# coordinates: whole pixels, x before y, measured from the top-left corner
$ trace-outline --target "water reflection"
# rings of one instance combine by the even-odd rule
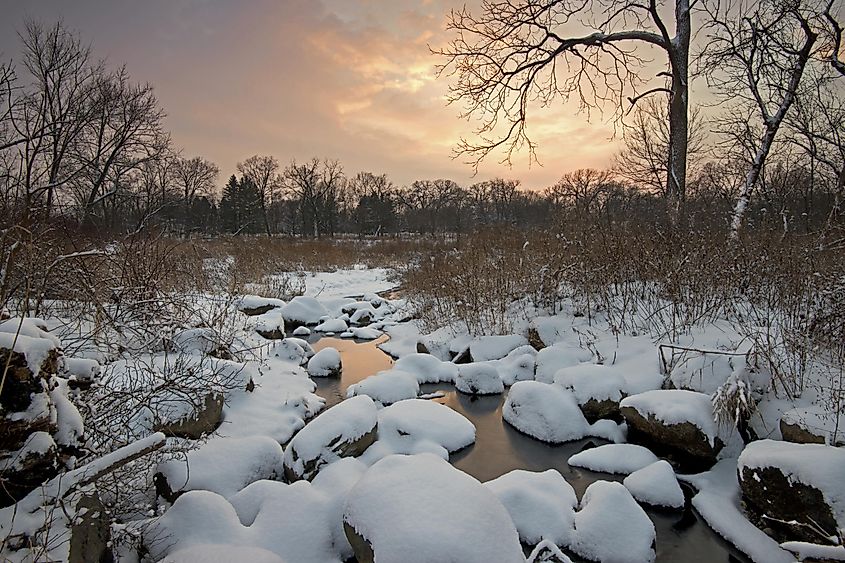
[[[567,464],[567,458],[581,450],[601,444],[602,440],[591,438],[559,445],[548,445],[518,432],[502,419],[502,406],[507,394],[475,397],[459,393],[449,384],[421,385],[421,393],[443,392],[443,396],[435,399],[467,417],[476,427],[476,443],[454,454],[449,459],[454,466],[482,481],[488,481],[515,469],[538,471],[554,469],[560,472],[573,487],[580,498],[591,483],[599,479],[621,481],[623,477],[573,468]],[[746,562],[746,558],[699,520],[697,515],[690,509],[683,512],[668,512],[646,509],[657,530],[657,561],[699,563],[722,562]],[[377,345],[388,338],[383,337],[377,341],[363,342],[333,338],[314,339],[313,345],[316,350],[329,346],[335,347],[341,354],[344,369],[341,378],[315,378],[318,394],[327,399],[328,407],[345,398],[346,387],[380,370],[388,369],[393,363],[389,356],[378,349]]]

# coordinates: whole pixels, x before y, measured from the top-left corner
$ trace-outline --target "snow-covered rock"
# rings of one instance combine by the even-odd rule
[[[522,542],[529,545],[535,545],[546,539],[558,546],[565,546],[571,543],[574,532],[574,512],[578,503],[575,491],[557,470],[551,469],[543,472],[534,472],[522,470],[514,470],[484,484],[499,498],[508,511],[517,529]]]
[[[533,381],[522,381],[514,384],[511,388],[502,410],[504,420],[520,431],[542,441],[553,443],[560,443],[580,439],[589,434],[590,428],[579,407],[573,394],[559,386]]]
[[[253,295],[245,295],[235,300],[234,304],[237,309],[247,315],[254,316],[261,315],[271,310],[280,308],[285,306],[285,302],[279,299],[270,298]]]
[[[631,442],[643,445],[655,452],[671,459],[686,469],[695,470],[707,469],[715,463],[717,454],[723,446],[714,417],[710,397],[706,394],[685,390],[654,390],[627,397],[620,402],[620,409],[628,427],[628,437]]]
[[[311,331],[308,327],[304,326],[300,326],[295,329],[292,331],[293,336],[298,337],[306,337],[310,335]]]
[[[410,453],[420,449],[420,442],[427,442],[435,445],[448,453],[455,452],[475,442],[475,427],[469,420],[459,413],[444,405],[432,401],[420,399],[410,399],[397,402],[381,410],[378,416],[379,442],[385,441],[389,442],[395,453]]]
[[[671,465],[666,460],[661,460],[629,474],[622,483],[637,500],[648,505],[669,508],[682,508],[684,504],[684,496]]]
[[[63,363],[64,375],[70,380],[77,384],[88,385],[92,383],[98,379],[102,372],[102,367],[98,361],[91,359],[71,357],[63,357]]]
[[[525,561],[517,531],[508,513],[493,493],[470,476],[456,469],[440,458],[429,453],[411,456],[397,455],[386,457],[372,466],[349,492],[344,512],[345,531],[359,561],[374,561],[416,563],[439,561],[459,561],[463,563],[513,563]]]
[[[622,390],[625,386],[625,380],[614,372],[612,368],[603,365],[591,364],[582,364],[562,369],[554,375],[554,383],[572,391],[587,420],[591,422],[604,418],[620,419],[619,403],[625,395]]]
[[[285,339],[272,341],[268,350],[270,356],[276,358],[293,362],[299,365],[305,364],[310,356],[307,351],[296,338],[286,338]]]
[[[575,515],[575,538],[570,546],[571,550],[580,556],[593,561],[621,563],[638,563],[654,561],[656,555],[653,548],[656,536],[654,525],[646,514],[623,485],[617,482],[597,481],[588,486],[580,503],[581,508]]]
[[[845,445],[845,430],[837,425],[837,419],[840,414],[816,405],[808,407],[800,407],[791,409],[783,413],[779,424],[781,433],[784,440],[799,443],[814,443],[841,446]]]
[[[347,331],[350,337],[361,340],[374,340],[382,336],[384,334],[382,332],[374,328],[368,327],[352,327]]]
[[[629,474],[644,468],[658,461],[658,457],[645,447],[632,444],[606,444],[593,448],[587,449],[572,456],[568,459],[569,466],[580,467],[599,472],[618,474]]]
[[[507,356],[499,360],[489,362],[496,367],[505,386],[510,386],[519,381],[526,381],[534,379],[535,369],[535,359],[537,355],[536,349],[529,345],[525,345],[512,350]]]
[[[485,363],[473,363],[460,366],[454,380],[455,386],[458,391],[469,394],[476,395],[498,394],[504,392],[504,385],[497,369],[492,365]]]
[[[342,319],[336,318],[334,319],[328,319],[317,325],[314,329],[316,332],[331,333],[340,333],[345,332],[348,328],[348,324]]]
[[[513,334],[514,335],[490,336],[484,336],[474,340],[469,345],[469,351],[470,357],[467,359],[471,362],[481,362],[500,359],[506,357],[512,350],[529,344],[525,336]]]
[[[228,353],[225,346],[220,342],[218,333],[214,330],[210,328],[192,328],[180,331],[173,335],[171,341],[175,350],[188,353],[196,353],[218,355],[225,358],[225,353]]]
[[[313,297],[301,296],[297,296],[281,308],[280,311],[285,320],[287,325],[293,326],[302,325],[306,325],[310,326],[319,324],[323,318],[328,317],[329,313],[323,304]]]
[[[458,372],[458,366],[450,362],[444,362],[429,354],[415,353],[403,357],[397,360],[394,365],[394,369],[400,370],[414,375],[419,384],[447,382],[453,383]]]
[[[845,449],[819,444],[800,444],[770,440],[752,441],[739,456],[737,466],[743,498],[749,511],[759,527],[772,530],[779,540],[818,541],[818,535],[813,529],[821,529],[832,534],[835,529],[845,529]]]
[[[319,351],[308,361],[307,368],[308,374],[312,377],[337,377],[341,375],[342,367],[341,355],[335,348],[327,347]]]
[[[285,320],[280,312],[272,311],[256,317],[254,327],[255,331],[263,338],[271,340],[279,340],[285,338]]]
[[[285,476],[291,481],[299,479],[313,479],[323,466],[344,457],[353,457],[359,455],[376,440],[377,432],[377,412],[376,405],[370,397],[363,395],[345,400],[316,417],[293,437],[285,450],[284,457]]]
[[[390,369],[368,377],[356,384],[350,385],[347,389],[347,397],[351,397],[363,395],[368,396],[382,405],[388,405],[406,399],[416,398],[419,393],[419,385],[414,375],[395,369]]]
[[[536,358],[536,367],[535,380],[545,383],[553,383],[555,374],[561,369],[574,366],[584,362],[589,362],[593,356],[590,351],[568,343],[559,343],[539,351]]]
[[[157,470],[164,482],[158,481],[157,487],[161,493],[165,484],[167,489],[163,496],[167,497],[176,492],[194,490],[206,490],[215,492],[225,497],[230,497],[251,483],[261,479],[276,480],[283,476],[283,450],[277,441],[265,436],[252,436],[240,438],[214,438],[203,444],[198,449],[189,451],[184,458],[175,458],[159,464]]]

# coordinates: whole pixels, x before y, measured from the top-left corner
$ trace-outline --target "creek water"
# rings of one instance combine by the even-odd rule
[[[468,418],[476,427],[476,443],[450,455],[450,463],[484,483],[514,469],[537,471],[552,469],[558,470],[573,487],[580,498],[591,483],[599,479],[622,481],[622,476],[589,471],[568,466],[567,459],[572,455],[586,448],[597,446],[604,442],[592,438],[555,446],[538,441],[515,430],[502,419],[502,408],[507,392],[501,395],[474,397],[456,392],[454,386],[447,384],[421,385],[421,393],[436,393],[442,395],[434,400],[446,405]],[[747,562],[746,558],[709,528],[692,509],[672,512],[645,508],[647,513],[654,523],[657,534],[656,554],[658,562],[710,563]],[[389,369],[394,361],[377,347],[388,337],[366,342],[335,338],[314,336],[311,341],[315,351],[329,346],[336,348],[341,354],[343,369],[341,378],[314,378],[318,394],[327,400],[327,409],[344,399],[347,387],[381,370]]]

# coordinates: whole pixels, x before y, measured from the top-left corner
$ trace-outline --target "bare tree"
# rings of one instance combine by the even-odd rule
[[[302,225],[302,233],[311,232],[315,238],[320,237],[319,222],[320,190],[321,173],[320,168],[321,164],[319,158],[313,158],[309,161],[299,165],[294,159],[284,171],[284,183],[285,189],[298,203],[300,218]]]
[[[183,234],[187,234],[191,223],[191,207],[197,197],[203,195],[212,195],[219,170],[216,164],[201,157],[179,158],[175,163],[173,168],[174,180],[182,193],[183,207]]]
[[[669,93],[669,133],[666,190],[671,199],[670,209],[677,215],[685,195],[688,134],[689,47],[692,33],[691,8],[697,1],[677,0],[673,1],[674,36],[662,16],[667,11],[654,0],[610,0],[600,3],[564,0],[482,0],[481,15],[475,16],[466,8],[450,13],[448,26],[456,35],[447,48],[433,51],[448,59],[439,72],[455,77],[449,96],[449,102],[464,102],[464,115],[481,117],[481,126],[476,131],[479,141],[461,141],[457,152],[467,155],[475,166],[492,151],[504,147],[508,162],[513,152],[526,146],[533,157],[536,147],[525,129],[530,102],[547,105],[557,98],[576,98],[586,111],[612,102],[621,118],[626,98],[631,105],[653,92]],[[668,71],[659,73],[667,82],[656,86],[647,85],[641,74],[647,61],[635,50],[639,46],[654,46],[665,54]],[[586,29],[584,35],[570,35],[571,28],[577,24]]]
[[[245,177],[252,181],[260,193],[260,204],[266,233],[269,237],[271,233],[268,216],[267,209],[272,202],[273,197],[281,187],[282,181],[279,171],[280,167],[276,157],[255,155],[237,164],[237,170]]]
[[[660,97],[655,96],[644,100],[634,108],[632,120],[623,124],[625,139],[625,148],[616,156],[615,170],[618,176],[639,187],[668,199],[670,194],[666,193],[668,171],[669,133],[668,107]],[[699,108],[693,108],[690,112],[687,147],[687,177],[693,176],[705,149],[706,131]]]
[[[722,129],[736,145],[743,148],[750,158],[745,180],[733,210],[730,231],[735,240],[739,235],[753,191],[760,177],[779,130],[796,98],[805,69],[815,52],[820,14],[813,11],[811,1],[791,1],[779,0],[775,2],[761,2],[748,5],[738,2],[705,4],[709,14],[708,41],[700,57],[709,82],[728,105],[727,117],[721,118]],[[759,127],[753,127],[754,117],[759,121]]]
[[[558,182],[546,190],[545,194],[555,205],[563,207],[571,207],[579,218],[587,218],[602,211],[604,201],[611,190],[618,184],[614,179],[613,173],[607,170],[587,169],[579,169],[562,176]]]

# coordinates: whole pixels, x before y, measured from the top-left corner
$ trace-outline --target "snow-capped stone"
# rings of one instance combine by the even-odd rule
[[[737,466],[743,498],[748,509],[759,527],[772,530],[778,540],[818,541],[815,529],[830,530],[845,529],[845,449],[819,444],[800,444],[770,440],[758,440],[750,443],[739,456]]]
[[[359,455],[375,441],[377,433],[377,407],[369,396],[359,396],[345,400],[316,417],[293,437],[285,450],[284,459],[285,476],[290,480],[305,479],[310,480],[319,472],[322,466],[344,457],[353,457]]]
[[[500,359],[506,357],[513,349],[529,344],[525,336],[513,334],[514,335],[490,336],[481,337],[472,341],[469,346],[469,351],[472,362],[481,362]]]
[[[341,375],[342,367],[341,355],[335,348],[327,347],[318,352],[308,361],[307,368],[308,374],[313,377],[337,377]]]
[[[419,393],[419,385],[413,375],[397,369],[390,369],[368,377],[356,384],[348,386],[347,397],[366,395],[385,406],[405,399],[416,398]]]
[[[623,485],[616,482],[596,481],[587,488],[581,501],[581,508],[575,515],[575,539],[569,548],[578,555],[592,561],[623,563],[638,563],[654,561],[656,555],[653,548],[656,536],[654,525],[646,514]]]
[[[724,444],[718,436],[718,429],[714,419],[710,397],[706,394],[685,390],[654,390],[627,397],[620,402],[620,409],[627,424],[629,441],[643,445],[655,452],[669,458],[689,470],[700,470],[709,468],[715,463],[717,454]]]
[[[458,366],[451,362],[444,362],[429,354],[415,353],[403,357],[397,360],[394,365],[394,369],[402,370],[415,376],[419,384],[447,382],[453,383],[458,372]]]
[[[522,470],[514,470],[484,484],[488,488],[496,495],[508,511],[518,531],[521,541],[528,545],[536,545],[545,538],[558,546],[570,545],[574,531],[574,512],[578,503],[575,491],[557,470],[550,469],[543,472],[534,472]]]
[[[671,465],[666,460],[661,460],[629,474],[622,483],[637,500],[648,505],[669,508],[682,508],[684,504],[684,496]]]
[[[841,446],[845,445],[845,430],[837,426],[837,414],[814,404],[814,406],[794,408],[783,413],[779,425],[784,440],[797,443],[814,443]]]
[[[464,393],[475,395],[497,394],[504,392],[504,385],[497,369],[492,365],[485,363],[473,363],[460,366],[454,381],[457,390]]]
[[[255,295],[245,295],[235,300],[234,304],[237,309],[247,315],[252,316],[261,315],[271,310],[280,308],[285,306],[285,302],[279,299],[263,297]]]
[[[592,360],[592,354],[590,351],[568,343],[558,343],[539,351],[535,359],[536,365],[535,380],[545,383],[553,383],[555,374],[561,369],[577,365]]]
[[[659,458],[647,448],[633,444],[607,444],[588,449],[571,456],[568,460],[569,466],[580,467],[593,471],[617,474],[630,474],[658,462]]]
[[[337,318],[335,319],[328,319],[317,325],[314,329],[316,332],[333,333],[340,333],[345,332],[348,328],[347,323],[341,319]]]
[[[292,332],[293,336],[300,337],[306,337],[310,335],[311,331],[308,327],[304,326],[299,326]]]
[[[612,368],[603,365],[591,364],[581,364],[576,366],[561,369],[554,375],[554,382],[573,392],[579,405],[588,421],[592,422],[604,418],[620,418],[619,403],[625,395],[622,390],[625,386],[625,380],[614,372]]]
[[[420,441],[428,441],[441,447],[449,453],[459,450],[475,442],[475,427],[466,417],[446,406],[432,401],[420,399],[409,399],[396,402],[380,411],[378,416],[379,434],[379,441],[385,440],[396,446],[394,450],[397,453],[411,453]]]
[[[459,561],[463,563],[515,563],[524,561],[518,534],[506,510],[492,492],[470,476],[456,469],[440,458],[429,453],[411,456],[395,455],[386,457],[372,466],[349,492],[344,513],[345,531],[359,561],[376,561],[414,563],[441,561]]]
[[[328,317],[329,314],[323,304],[313,297],[297,296],[279,310],[288,325],[316,325],[320,323],[322,319]]]
[[[285,338],[285,320],[279,312],[271,311],[256,318],[254,327],[256,332],[265,339],[273,340],[277,340]]]
[[[274,439],[264,436],[252,436],[240,438],[214,438],[203,444],[198,449],[187,452],[186,457],[178,457],[159,464],[157,470],[164,482],[157,481],[157,489],[162,492],[162,486],[166,483],[167,491],[164,496],[181,491],[198,490],[206,490],[215,492],[225,497],[233,495],[251,483],[261,479],[277,479],[283,476],[283,449]]]
[[[579,407],[573,394],[559,386],[533,381],[520,381],[512,386],[502,410],[504,419],[518,430],[539,440],[551,443],[560,443],[580,439],[589,434],[590,428]]]

